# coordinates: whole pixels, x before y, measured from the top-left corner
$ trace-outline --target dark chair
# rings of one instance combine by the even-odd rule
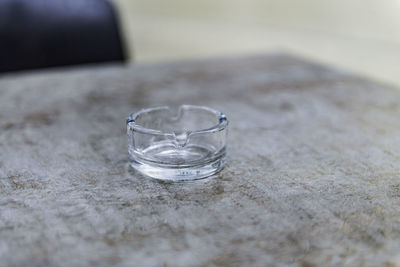
[[[106,0],[0,0],[0,72],[68,65],[113,61],[121,61],[125,59],[115,10],[110,2]]]

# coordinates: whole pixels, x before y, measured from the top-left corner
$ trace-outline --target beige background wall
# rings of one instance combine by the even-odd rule
[[[135,62],[145,62],[209,57],[223,55],[258,53],[265,53],[273,51],[286,51],[357,72],[385,82],[400,85],[400,0],[377,1],[367,0],[328,1],[316,0],[208,0],[197,1],[173,0],[166,1],[157,0],[115,0],[121,15],[121,19],[129,51],[134,51]]]

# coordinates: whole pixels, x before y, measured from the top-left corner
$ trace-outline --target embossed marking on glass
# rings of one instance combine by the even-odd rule
[[[133,168],[145,175],[158,179],[174,181],[200,179],[214,174],[221,170],[225,162],[227,131],[228,122],[225,115],[220,112],[207,107],[187,105],[182,105],[175,111],[167,107],[160,107],[145,109],[132,114],[127,119],[127,130],[129,146],[130,162]]]

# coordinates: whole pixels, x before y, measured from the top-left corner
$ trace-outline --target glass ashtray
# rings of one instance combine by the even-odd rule
[[[220,112],[207,107],[188,105],[182,105],[177,110],[173,110],[168,107],[160,107],[144,109],[130,115],[126,120],[128,140],[128,146],[130,157],[130,163],[133,168],[145,175],[156,179],[177,181],[184,180],[191,180],[204,178],[219,172],[224,166],[226,154],[226,149],[228,120],[224,114]]]

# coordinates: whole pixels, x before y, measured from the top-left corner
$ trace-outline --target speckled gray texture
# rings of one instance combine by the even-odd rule
[[[326,68],[284,55],[271,55],[125,67],[112,66],[54,70],[24,74],[3,75],[0,79],[0,254],[1,266],[233,266],[276,266],[379,265],[400,266],[400,92],[341,71]],[[229,154],[227,166],[218,176],[200,181],[181,183],[163,183],[143,177],[129,167],[124,120],[128,114],[141,108],[162,105],[178,105],[183,103],[206,105],[225,112],[230,120]]]

